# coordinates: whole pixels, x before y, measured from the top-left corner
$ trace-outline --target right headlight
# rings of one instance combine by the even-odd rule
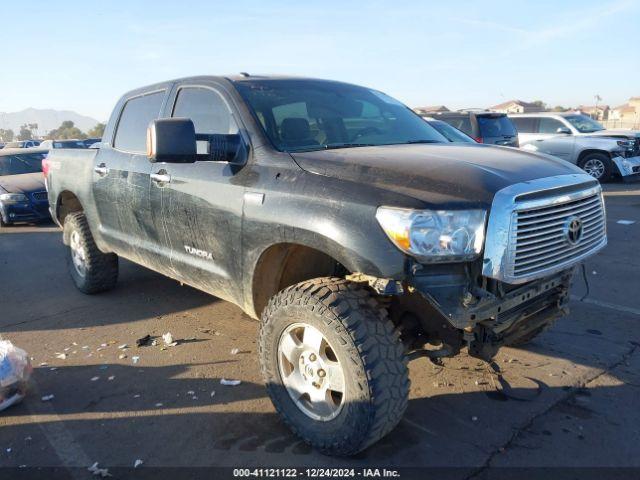
[[[445,262],[468,261],[477,258],[483,248],[484,240],[486,210],[419,210],[390,207],[378,207],[376,214],[377,220],[391,241],[401,250],[426,263],[440,263]]]
[[[27,197],[23,194],[15,193],[6,193],[4,194],[0,194],[0,201],[3,201],[9,203],[19,203],[26,202],[28,201]]]

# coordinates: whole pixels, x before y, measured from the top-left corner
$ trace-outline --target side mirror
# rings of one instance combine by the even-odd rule
[[[152,120],[147,130],[147,155],[151,162],[184,163],[191,163],[196,161],[197,156],[196,137],[194,125],[190,119],[182,118],[169,118],[165,119]]]
[[[571,131],[568,127],[559,127],[556,131],[556,133],[560,134],[564,134],[571,135],[572,132]]]

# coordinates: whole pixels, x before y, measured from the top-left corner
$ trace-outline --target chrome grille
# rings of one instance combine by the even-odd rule
[[[42,201],[47,200],[48,196],[46,191],[41,191],[43,192],[36,192],[32,194],[33,198],[38,201]]]
[[[549,271],[575,263],[602,246],[606,241],[605,214],[600,191],[589,190],[568,196],[551,198],[546,202],[535,201],[536,206],[530,206],[527,201],[520,205],[516,203],[510,246],[512,263],[510,275],[515,279],[526,277],[536,277]],[[568,233],[568,224],[573,221],[582,226],[578,240],[573,243]]]

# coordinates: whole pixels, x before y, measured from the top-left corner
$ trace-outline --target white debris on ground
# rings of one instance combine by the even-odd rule
[[[233,348],[230,353],[233,355],[236,355],[241,351],[237,348]]]
[[[241,384],[241,380],[237,380],[221,378],[220,383],[221,385],[230,386],[236,386]]]
[[[132,358],[132,362],[135,364],[137,364],[139,362],[140,358],[139,356],[133,356]]]
[[[27,382],[31,374],[32,369],[29,357],[25,351],[14,346],[10,341],[0,339],[0,411],[1,411],[23,400],[26,395]]]
[[[141,459],[136,459],[134,463],[134,468],[138,468],[140,466],[144,463]]]
[[[99,376],[95,376],[91,378],[91,381],[94,382],[98,380],[99,380],[100,377]]]
[[[99,462],[96,462],[86,470],[90,472],[95,476],[99,476],[103,478],[112,476],[109,472],[107,468],[99,468],[98,463]]]
[[[177,343],[170,332],[168,332],[164,334],[163,333],[162,337],[165,344],[172,347],[177,345]]]
[[[44,402],[51,401],[51,400],[56,397],[52,394],[47,395],[43,396],[42,395],[41,400]]]
[[[56,352],[55,357],[59,359],[64,360],[67,358],[67,354],[65,353],[57,353]]]

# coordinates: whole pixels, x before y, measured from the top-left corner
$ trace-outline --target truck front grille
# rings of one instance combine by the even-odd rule
[[[499,280],[509,285],[517,285],[548,276],[569,269],[607,245],[606,218],[601,188],[597,181],[586,174],[576,173],[543,178],[519,183],[500,189],[494,196],[487,225],[482,272],[483,276]]]
[[[601,246],[606,239],[605,215],[600,192],[564,201],[554,201],[552,205],[520,208],[516,207],[513,231],[512,275],[514,278],[536,276],[543,272],[576,262],[587,254]]]

